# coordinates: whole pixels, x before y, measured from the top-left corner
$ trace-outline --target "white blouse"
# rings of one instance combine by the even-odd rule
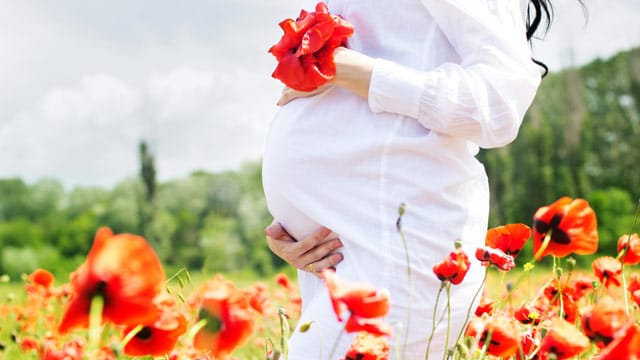
[[[489,207],[488,184],[484,168],[475,157],[479,147],[490,148],[505,145],[515,138],[525,113],[534,98],[541,76],[540,68],[533,63],[525,35],[524,12],[526,1],[510,0],[328,0],[329,11],[342,16],[354,25],[355,31],[347,47],[376,58],[367,101],[337,86],[312,97],[297,99],[282,107],[271,122],[263,159],[263,185],[270,213],[296,238],[303,238],[324,225],[342,239],[344,260],[337,267],[338,276],[351,281],[364,281],[389,290],[393,302],[387,322],[409,328],[406,359],[423,358],[436,293],[440,285],[431,268],[451,251],[455,240],[463,240],[465,250],[472,258],[477,245],[484,243]],[[307,333],[294,332],[289,359],[326,359],[343,324],[337,322],[323,284],[313,275],[299,271],[299,281],[303,304],[302,323],[313,320],[316,324]],[[461,326],[468,304],[479,285],[483,272],[475,261],[464,282],[454,287],[452,310],[455,326]],[[398,206],[405,202],[407,211],[402,220],[415,288],[410,290],[407,274],[406,250],[396,228]],[[442,350],[445,330],[440,327],[432,347],[435,355]],[[343,355],[351,340],[348,336],[342,336],[335,358]],[[390,345],[403,344],[403,331],[398,331]],[[315,3],[307,2],[303,8],[312,11]]]
[[[524,114],[532,101],[540,81],[540,71],[532,61],[529,47],[525,40],[524,9],[527,1],[499,0],[475,1],[461,0],[422,0],[421,2],[434,19],[416,31],[433,34],[433,38],[426,37],[427,42],[433,42],[432,46],[426,45],[425,52],[437,51],[436,58],[445,59],[440,63],[424,64],[422,71],[403,66],[402,58],[396,63],[379,59],[375,64],[370,90],[369,106],[373,112],[390,112],[404,115],[417,119],[426,129],[466,139],[482,147],[489,148],[501,146],[513,141],[516,136]],[[399,34],[393,39],[386,39],[398,48],[409,48],[416,44]],[[381,22],[390,21],[405,22],[404,18],[383,19],[385,14],[378,13]]]

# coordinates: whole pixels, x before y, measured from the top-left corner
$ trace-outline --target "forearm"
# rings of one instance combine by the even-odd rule
[[[336,67],[336,74],[334,80],[334,84],[349,90],[365,99],[368,98],[369,87],[373,68],[374,59],[366,55],[344,48],[337,48],[334,53],[334,60]]]

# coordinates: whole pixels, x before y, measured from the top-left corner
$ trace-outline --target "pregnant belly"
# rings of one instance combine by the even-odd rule
[[[370,197],[378,192],[380,163],[385,135],[380,128],[372,124],[372,116],[368,109],[366,102],[340,90],[327,92],[309,99],[297,99],[280,109],[272,121],[266,143],[263,159],[263,185],[268,207],[275,219],[282,222],[290,232],[303,236],[322,226],[329,226],[326,218],[331,211],[337,215],[346,211],[358,211],[366,203],[374,200]]]

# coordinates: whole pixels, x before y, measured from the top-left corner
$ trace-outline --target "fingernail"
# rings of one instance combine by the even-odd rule
[[[270,236],[268,235],[273,235],[273,229],[275,225],[273,224],[269,225],[266,229],[265,227],[264,233],[265,231],[265,235]]]
[[[338,253],[333,256],[336,263],[338,263],[342,261],[343,259],[343,255],[340,253]]]

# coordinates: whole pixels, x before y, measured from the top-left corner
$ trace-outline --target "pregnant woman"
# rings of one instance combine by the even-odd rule
[[[528,41],[546,11],[547,1],[489,0],[332,0],[326,2],[330,12],[346,19],[356,28],[346,47],[335,50],[336,75],[330,83],[308,93],[285,88],[279,102],[281,107],[272,121],[264,152],[263,173],[264,190],[274,223],[265,230],[270,248],[279,256],[297,268],[303,307],[300,323],[314,321],[309,332],[295,332],[291,339],[289,359],[326,359],[344,325],[336,320],[327,291],[317,272],[332,266],[341,279],[369,283],[388,290],[392,304],[386,321],[398,329],[389,344],[406,349],[403,359],[423,359],[430,332],[434,303],[440,284],[431,268],[453,250],[455,240],[461,240],[468,255],[484,242],[489,212],[488,182],[484,167],[475,157],[480,148],[495,148],[513,142],[526,111],[534,97],[541,78],[541,68],[532,60]],[[471,298],[480,285],[483,272],[476,262],[462,284],[452,287],[452,335],[460,331]],[[411,296],[404,245],[395,225],[401,203],[407,204],[402,222],[407,241],[414,288]],[[436,329],[429,358],[442,358],[447,321]],[[352,339],[341,335],[334,356],[338,358],[344,354]],[[406,344],[403,336],[405,327],[409,328]],[[407,324],[407,311],[412,313]]]

